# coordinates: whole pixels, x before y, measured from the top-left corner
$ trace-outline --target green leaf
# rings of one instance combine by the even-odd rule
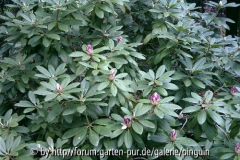
[[[183,137],[178,137],[177,140],[177,142],[185,146],[199,146],[198,143],[197,143],[193,140],[189,138]]]
[[[30,130],[26,127],[22,126],[18,126],[14,128],[15,131],[19,133],[28,133]]]
[[[98,87],[99,92],[100,91],[103,90],[108,86],[110,82],[109,81],[105,81],[105,82],[100,83]]]
[[[76,106],[69,106],[63,111],[62,115],[67,115],[74,114],[76,110]]]
[[[202,101],[202,97],[197,94],[198,93],[191,92],[192,97],[197,100],[200,101]]]
[[[20,17],[21,16],[26,20],[29,22],[31,22],[31,20],[26,14],[22,13],[20,13]]]
[[[65,24],[59,23],[58,26],[59,29],[63,31],[68,32],[69,30],[69,26]]]
[[[200,102],[199,100],[192,98],[184,98],[183,100],[191,103],[196,104]]]
[[[62,137],[63,139],[67,139],[72,137],[79,133],[82,133],[78,131],[81,131],[82,128],[74,128],[72,129],[71,129],[65,132]]]
[[[162,87],[158,87],[157,90],[157,91],[159,94],[164,96],[168,96],[168,92],[163,88]]]
[[[118,129],[114,131],[113,132],[111,136],[112,139],[117,137],[121,134],[122,134],[124,130],[122,129]]]
[[[202,125],[206,120],[207,116],[206,115],[206,111],[202,110],[199,112],[198,111],[197,119],[199,124]]]
[[[60,36],[56,34],[47,34],[47,37],[52,39],[59,40],[60,40]]]
[[[191,107],[187,107],[182,110],[182,113],[190,113],[195,112],[201,109],[201,107],[199,106],[189,106]]]
[[[227,153],[223,155],[219,158],[222,159],[229,159],[234,156],[234,153]]]
[[[148,112],[151,108],[153,106],[147,105],[142,105],[138,107],[135,113],[135,116],[138,117],[143,115]],[[140,104],[139,102],[138,106]]]
[[[192,69],[195,70],[200,70],[206,61],[206,58],[201,58],[201,59],[197,61],[194,65]]]
[[[112,83],[110,88],[111,94],[115,97],[117,93],[117,87],[113,84],[115,83]]]
[[[92,145],[97,146],[98,146],[99,142],[100,139],[98,134],[94,131],[91,129],[89,131],[89,140]]]
[[[112,133],[111,132],[109,128],[101,126],[94,126],[93,129],[95,131],[99,134],[107,137],[110,137]]]
[[[206,104],[207,103],[208,103],[212,100],[213,96],[213,92],[208,90],[209,91],[205,92],[204,96]]]
[[[7,137],[6,144],[6,150],[9,152],[12,146],[14,137],[13,138],[13,134],[11,134]]]
[[[43,38],[43,42],[42,42],[45,47],[49,47],[51,43],[51,41],[45,37]]]
[[[21,141],[21,136],[18,136],[14,141],[12,144],[11,149],[11,151],[15,150],[15,147],[16,149],[19,145]]]
[[[118,79],[125,77],[129,74],[125,73],[121,73],[117,75],[116,74],[115,78]]]
[[[0,150],[1,152],[6,153],[6,146],[4,140],[3,141],[2,137],[0,137]]]
[[[19,103],[15,104],[15,106],[22,107],[34,107],[34,106],[31,102],[27,101],[20,101]]]
[[[46,76],[49,77],[51,77],[51,75],[46,69],[41,66],[36,66],[36,67],[38,70],[40,72]]]
[[[223,127],[224,125],[224,121],[222,117],[220,115],[213,111],[209,109],[207,111],[209,116],[211,117],[213,121],[214,121],[218,124]]]
[[[163,119],[164,115],[164,113],[160,110],[157,108],[156,109],[155,107],[154,112],[160,119]]]
[[[52,30],[56,25],[57,24],[55,20],[54,22],[49,23],[48,26],[48,30]]]
[[[111,117],[115,120],[118,121],[122,121],[124,119],[119,115],[114,113],[112,115],[111,113]]]
[[[61,84],[61,85],[63,89],[67,86],[69,85],[67,84],[69,84],[71,80],[70,76],[68,76],[64,79],[63,80]]]
[[[148,94],[149,96],[149,93],[152,91],[153,87],[151,86],[149,86],[144,90],[143,95],[145,98]]]
[[[167,89],[174,90],[178,90],[179,89],[178,86],[174,85],[176,84],[170,83],[164,83],[162,87]]]
[[[41,37],[42,36],[34,36],[36,37],[32,37],[28,42],[28,44],[32,45],[33,44],[37,42]]]
[[[29,91],[28,96],[30,100],[33,104],[36,104],[36,99],[34,93],[31,91]]]
[[[29,77],[27,75],[23,74],[21,76],[22,81],[26,84],[27,84],[29,80]],[[0,89],[0,92],[1,92],[1,89]],[[1,87],[0,87],[1,88]]]
[[[104,13],[100,8],[96,6],[95,9],[95,13],[98,17],[102,19],[104,17]]]
[[[205,87],[205,85],[200,81],[196,79],[192,79],[192,82],[197,86],[204,89]]]
[[[102,3],[104,4],[101,3],[97,5],[99,8],[107,12],[112,13],[113,13],[113,10],[106,4],[108,3]]]
[[[73,139],[73,145],[76,146],[84,139],[87,133],[87,129],[85,126],[84,128],[80,128],[78,131],[78,132]]]
[[[63,110],[58,107],[60,106],[55,106],[57,107],[53,107],[53,108],[49,113],[47,117],[47,121],[50,122],[54,120],[57,116],[59,116],[62,111]]]
[[[150,136],[149,138],[153,141],[161,143],[165,143],[165,142],[169,141],[169,137],[166,135],[162,133],[158,133],[160,134]]]
[[[133,122],[132,125],[133,130],[138,134],[140,134],[141,135],[143,131],[143,128],[141,124],[137,122]]]
[[[156,79],[157,79],[161,76],[162,76],[166,69],[167,68],[163,65],[159,67],[156,73]]]
[[[147,44],[151,39],[152,38],[152,34],[148,34],[145,38],[143,42],[143,44]]]
[[[86,110],[86,106],[84,105],[82,106],[77,107],[77,111],[80,113],[82,113]]]
[[[111,62],[115,62],[113,63],[124,65],[122,64],[126,64],[129,62],[125,60],[126,59],[116,57],[113,57],[109,58],[110,63]]]
[[[58,96],[58,94],[52,93],[50,94],[48,94],[45,98],[45,99],[43,100],[48,101],[52,100]]]
[[[78,57],[87,56],[87,54],[83,52],[77,51],[74,52],[68,55],[71,57]]]
[[[127,148],[131,148],[133,141],[132,134],[131,136],[130,130],[127,130],[124,136],[124,142]]]
[[[153,128],[155,128],[155,125],[151,122],[147,120],[142,119],[138,121],[140,122],[140,123],[146,127]]]
[[[187,79],[183,80],[185,86],[187,87],[191,86],[192,82],[190,81],[192,80]]]
[[[54,148],[54,143],[52,138],[50,137],[47,138],[48,145],[52,148]]]

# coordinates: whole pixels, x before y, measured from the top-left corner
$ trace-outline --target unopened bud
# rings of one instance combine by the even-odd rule
[[[116,78],[115,77],[116,72],[112,69],[109,74],[109,80],[112,81]]]
[[[171,133],[170,131],[170,137],[169,135],[171,142],[172,140],[172,142],[176,140],[177,134],[176,130],[174,129],[172,129]]]
[[[159,94],[155,92],[155,93],[150,96],[150,100],[153,106],[159,105],[158,104],[160,100],[160,95]]]
[[[91,56],[93,53],[93,49],[92,45],[88,44],[86,47],[86,50],[87,54]]]
[[[62,91],[62,86],[61,85],[57,83],[56,87],[56,91],[59,93],[63,92]]]
[[[239,155],[240,153],[240,144],[238,142],[235,146],[235,153]]]

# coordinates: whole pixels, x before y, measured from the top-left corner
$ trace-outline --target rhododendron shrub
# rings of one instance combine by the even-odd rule
[[[1,56],[0,65],[0,159],[77,159],[81,160],[100,159],[130,159],[138,157],[144,159],[193,159],[196,155],[177,155],[165,156],[153,154],[143,155],[107,155],[103,157],[96,155],[74,156],[49,155],[48,157],[40,154],[43,149],[52,153],[55,149],[67,149],[76,148],[86,150],[106,151],[111,149],[122,150],[183,150],[209,151],[209,155],[199,155],[198,159],[240,159],[240,124],[240,87],[239,83],[240,73],[240,42],[238,37],[222,36],[219,31],[223,28],[228,29],[226,22],[232,22],[232,20],[220,16],[214,12],[199,13],[194,4],[187,3],[182,0],[71,0],[13,0],[14,4],[7,6],[13,8],[18,12],[8,12],[0,17],[3,22],[0,27],[0,38],[3,42],[0,51]],[[229,7],[235,7],[239,5],[224,0],[219,3],[209,1],[207,5],[219,10]]]

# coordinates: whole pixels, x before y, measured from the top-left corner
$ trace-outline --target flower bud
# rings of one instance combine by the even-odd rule
[[[176,130],[174,129],[172,129],[171,133],[170,131],[170,137],[169,135],[171,142],[172,140],[172,142],[176,140],[177,134]]]
[[[56,91],[59,93],[63,92],[62,91],[62,86],[61,85],[57,83],[56,87]]]
[[[232,88],[231,86],[230,92],[232,95],[238,91],[236,87],[237,86],[233,86]]]
[[[158,105],[158,104],[160,100],[160,95],[159,94],[155,92],[155,93],[150,96],[150,100],[153,106],[154,104],[154,106]]]
[[[220,7],[224,5],[223,4],[222,1],[219,1],[219,5]]]
[[[122,41],[123,39],[120,35],[117,39],[117,41],[118,43]]]
[[[115,77],[116,72],[112,69],[109,74],[109,80],[112,81],[116,78]]]
[[[92,45],[88,44],[86,47],[86,50],[87,54],[91,56],[93,53],[93,49]]]
[[[240,154],[240,144],[238,142],[235,146],[235,152],[236,154]]]
[[[131,121],[131,119],[129,118],[124,118],[124,123],[127,125],[129,125]]]
[[[126,129],[131,127],[131,118],[127,117],[125,118],[124,119],[124,123],[122,123],[122,129]]]

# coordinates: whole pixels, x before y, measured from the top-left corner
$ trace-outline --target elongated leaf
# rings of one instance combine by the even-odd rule
[[[202,110],[198,113],[197,118],[198,122],[201,126],[206,120],[207,116],[206,115],[206,111]]]
[[[129,129],[125,134],[124,138],[124,142],[127,148],[130,148],[132,146],[133,140],[132,136]]]
[[[141,124],[137,122],[133,122],[132,125],[133,130],[136,132],[136,133],[141,135],[143,132],[143,128]]]
[[[99,142],[100,139],[98,134],[94,131],[91,129],[89,131],[89,140],[92,145],[97,146],[98,146]]]

